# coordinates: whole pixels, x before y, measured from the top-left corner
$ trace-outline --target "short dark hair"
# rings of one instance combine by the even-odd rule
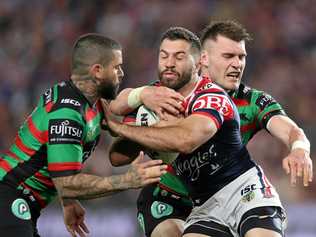
[[[99,63],[105,66],[113,59],[113,50],[120,50],[122,49],[120,44],[114,40],[96,33],[90,33],[81,36],[78,38],[73,47],[71,69],[72,73],[79,74],[85,72],[86,68],[91,65]]]
[[[166,39],[173,40],[184,40],[191,44],[191,50],[193,50],[193,53],[197,53],[199,56],[201,52],[201,43],[197,35],[194,34],[194,33],[187,29],[182,27],[171,27],[163,33],[161,39],[160,38],[160,43],[162,43],[162,41]]]
[[[221,35],[230,39],[234,41],[239,42],[243,40],[247,42],[253,39],[251,38],[250,34],[247,31],[245,27],[237,21],[228,20],[226,21],[216,21],[212,22],[202,30],[200,39],[202,44],[203,45],[206,40],[209,39],[216,40],[218,35]]]

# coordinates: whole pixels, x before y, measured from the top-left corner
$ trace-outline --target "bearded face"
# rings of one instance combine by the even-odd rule
[[[192,68],[189,67],[181,73],[176,71],[176,69],[174,68],[168,68],[161,71],[162,70],[158,69],[158,76],[161,83],[161,85],[162,85],[175,90],[179,90],[180,89],[190,81],[192,76]]]
[[[113,53],[113,58],[111,62],[107,65],[105,66],[101,66],[102,68],[96,76],[95,74],[95,80],[97,84],[97,94],[99,98],[101,98],[109,100],[115,99],[119,89],[119,85],[120,85],[124,75],[124,73],[121,66],[122,66],[122,52],[119,50],[114,50]]]
[[[119,88],[120,83],[114,83],[114,81],[112,80],[108,80],[100,82],[97,88],[97,91],[98,97],[108,100],[112,100],[116,98]]]
[[[196,63],[191,51],[191,45],[186,41],[181,39],[175,40],[164,39],[160,45],[158,67],[158,76],[160,81],[162,85],[173,89],[178,90],[185,86],[191,79],[195,69],[196,69],[195,64]]]

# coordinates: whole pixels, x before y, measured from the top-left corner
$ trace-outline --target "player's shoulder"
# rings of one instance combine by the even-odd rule
[[[46,107],[46,111],[50,113],[53,112],[63,109],[67,109],[73,112],[82,114],[86,105],[88,102],[81,93],[73,84],[70,80],[68,81],[63,81],[55,85],[44,92],[42,96],[43,104],[44,107]]]
[[[195,94],[206,93],[214,93],[225,94],[225,90],[221,87],[213,82],[212,81],[209,77],[201,77],[199,80],[197,88],[196,86]]]
[[[251,104],[256,106],[262,110],[268,106],[271,105],[275,104],[279,104],[270,94],[262,90],[254,88],[252,88],[243,84],[241,84],[238,93],[239,97],[243,96],[244,98],[248,98]]]

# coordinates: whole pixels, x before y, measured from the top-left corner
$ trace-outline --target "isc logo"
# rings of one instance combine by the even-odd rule
[[[255,188],[256,184],[250,184],[252,185],[248,185],[243,189],[241,191],[241,196],[243,196],[249,193],[250,192],[255,190]]]
[[[77,101],[72,99],[66,98],[65,98],[61,100],[61,103],[66,104],[71,104],[75,106],[80,106],[81,104]]]

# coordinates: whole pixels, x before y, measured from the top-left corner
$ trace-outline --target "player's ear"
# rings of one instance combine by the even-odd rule
[[[200,63],[200,75],[204,76],[208,76],[209,75],[208,68],[209,60],[208,55],[206,51],[207,50],[202,50],[201,54]]]
[[[208,55],[206,51],[207,50],[202,50],[200,59],[200,63],[202,67],[206,67],[207,69],[209,61]]]
[[[93,64],[90,68],[89,73],[90,71],[90,73],[94,78],[98,78],[102,77],[101,72],[102,74],[102,70],[104,70],[104,67],[100,64]]]

